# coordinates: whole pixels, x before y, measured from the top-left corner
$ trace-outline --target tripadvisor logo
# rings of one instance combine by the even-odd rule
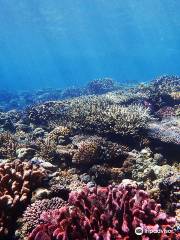
[[[143,229],[141,227],[137,227],[135,230],[135,234],[138,235],[142,235],[143,233]]]
[[[180,226],[176,226],[173,228],[171,228],[167,229],[169,228],[163,229],[158,228],[160,229],[145,229],[147,228],[143,229],[142,227],[136,227],[135,232],[135,234],[140,236],[141,235],[144,233],[147,234],[155,234],[162,233],[169,234],[173,232],[179,233],[180,231]]]

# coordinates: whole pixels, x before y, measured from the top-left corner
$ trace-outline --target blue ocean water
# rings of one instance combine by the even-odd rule
[[[92,79],[106,77],[111,77],[117,81],[122,82],[135,81],[139,82],[147,81],[162,74],[180,74],[180,13],[179,15],[180,4],[180,0],[56,0],[0,0],[0,88],[12,89],[15,90],[44,88],[48,87],[55,88],[60,88],[72,86],[82,86]]]

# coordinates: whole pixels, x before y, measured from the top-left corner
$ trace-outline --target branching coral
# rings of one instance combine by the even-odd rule
[[[122,106],[116,103],[111,98],[104,96],[91,96],[81,97],[69,100],[56,102],[50,102],[33,108],[26,112],[30,122],[41,125],[45,124],[51,126],[54,121],[54,125],[63,125],[69,127],[73,130],[78,131],[82,130],[86,132],[91,131],[102,134],[105,133],[119,134],[123,135],[130,134],[135,134],[148,123],[151,119],[150,113],[149,109],[141,104],[133,104],[126,106]]]
[[[180,85],[179,87],[180,77],[178,76],[172,76],[164,75],[166,76],[162,76],[156,79],[152,82],[152,87],[154,90],[155,91],[160,92],[162,94],[173,94],[171,93],[180,91]]]
[[[42,183],[43,179],[46,175],[43,169],[39,168],[28,163],[23,163],[18,160],[9,163],[1,164],[0,167],[0,237],[4,237],[10,233],[13,227],[12,223],[16,219],[18,215],[26,205],[30,199],[33,188],[40,186]]]
[[[50,161],[54,160],[57,156],[58,155],[56,149],[57,151],[57,146],[55,142],[53,141],[48,140],[50,139],[38,139],[37,141],[36,139],[36,143],[38,150],[38,155],[44,159]]]
[[[101,187],[90,189],[86,188],[80,192],[71,192],[68,201],[71,206],[66,206],[59,209],[45,212],[41,214],[40,218],[44,223],[36,227],[29,236],[28,240],[45,239],[49,240],[54,239],[80,239],[78,240],[89,239],[95,240],[102,239],[118,239],[120,240],[137,239],[135,232],[136,227],[141,227],[143,231],[142,239],[169,239],[174,240],[179,236],[172,230],[175,223],[175,219],[166,215],[165,213],[160,210],[160,205],[153,200],[149,198],[148,194],[144,191],[139,189],[135,186],[125,185],[121,184],[117,186],[111,186],[103,188]],[[158,234],[154,234],[151,232],[161,230],[163,230]],[[165,233],[165,229],[170,229],[169,234]]]
[[[151,120],[151,118],[149,114],[149,109],[145,108],[141,105],[128,105],[130,106],[126,107],[113,106],[109,108],[106,114],[108,116],[107,119],[108,122],[111,123],[110,128],[112,128],[112,132],[119,134],[127,135],[128,134],[133,134],[137,133],[140,129],[145,127],[147,123]]]
[[[70,110],[71,114],[71,121],[77,128],[93,131],[100,133],[109,133],[125,135],[128,134],[133,134],[137,133],[140,129],[145,127],[145,126],[151,119],[150,113],[149,109],[142,106],[138,104],[132,104],[126,107],[124,106],[120,106],[117,104],[113,104],[112,100],[105,99],[98,97],[89,97],[80,99],[76,102],[74,101],[71,106]]]

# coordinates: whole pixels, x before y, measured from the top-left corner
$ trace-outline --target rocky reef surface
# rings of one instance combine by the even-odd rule
[[[180,147],[180,76],[162,76],[148,83],[134,86],[120,86],[111,79],[107,78],[94,80],[83,88],[60,90],[47,89],[30,93],[19,93],[1,92],[0,97],[1,110],[0,115],[0,239],[7,240],[86,240],[133,240],[137,239],[150,240],[175,240],[180,239],[179,227],[180,217],[179,211],[180,203],[179,185],[180,181],[179,167]],[[139,226],[143,232],[138,236],[136,230]]]

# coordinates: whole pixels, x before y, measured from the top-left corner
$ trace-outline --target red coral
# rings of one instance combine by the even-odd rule
[[[168,239],[174,240],[179,238],[172,228],[175,223],[175,219],[168,217],[165,213],[160,210],[160,205],[153,200],[149,198],[148,194],[144,191],[131,186],[125,186],[121,184],[117,186],[110,186],[106,188],[99,187],[92,189],[85,188],[82,192],[71,192],[69,198],[69,205],[56,210],[45,212],[41,214],[41,220],[43,224],[37,226],[30,235],[28,239],[30,240],[45,239],[50,240],[54,239],[61,240],[83,240],[87,239],[98,240],[133,240],[138,238],[135,232],[136,227],[140,227],[143,229],[142,240],[154,240],[159,239],[163,240]],[[167,228],[171,230],[169,234],[164,233]],[[155,231],[162,231],[159,233],[152,233]]]

